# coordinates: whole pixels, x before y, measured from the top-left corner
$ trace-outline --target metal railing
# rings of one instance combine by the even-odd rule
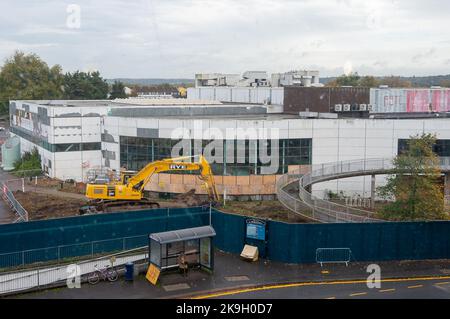
[[[29,215],[28,213],[22,205],[17,201],[12,192],[7,185],[6,181],[5,183],[1,183],[2,191],[2,197],[5,202],[6,202],[16,215],[17,219],[13,221],[15,222],[25,222],[29,220]]]
[[[15,268],[25,268],[32,264],[54,263],[62,263],[66,261],[88,256],[92,257],[99,255],[116,251],[123,251],[147,245],[148,241],[148,235],[141,235],[139,236],[125,237],[80,243],[68,245],[64,245],[27,250],[0,254],[0,269]]]
[[[314,213],[320,216],[321,221],[330,222],[371,222],[382,221],[375,217],[375,213],[371,211],[353,207],[321,199],[311,194],[306,188],[313,184],[329,180],[347,177],[382,173],[385,174],[392,172],[394,168],[391,158],[383,158],[381,159],[369,159],[350,161],[346,161],[316,165],[309,174],[306,174],[299,179],[299,199],[307,205]]]
[[[324,223],[335,222],[358,222],[379,221],[369,216],[374,213],[359,209],[326,201],[318,198],[312,195],[303,189],[296,190],[296,189],[289,190],[294,184],[299,185],[299,182],[301,174],[297,171],[293,171],[280,177],[277,182],[276,188],[278,200],[287,208],[296,213],[308,219],[315,221]],[[300,192],[302,192],[302,198],[300,198]],[[339,210],[334,209],[339,206]]]
[[[324,263],[344,263],[348,266],[349,261],[350,263],[352,253],[350,248],[317,248],[316,251],[316,263],[320,263],[321,267],[322,267]]]
[[[0,273],[0,294],[8,294],[21,292],[32,289],[39,289],[49,287],[49,285],[57,285],[66,284],[68,279],[72,281],[75,275],[80,276],[80,280],[88,274],[94,271],[96,266],[101,269],[111,265],[117,266],[121,266],[129,262],[136,262],[148,259],[148,246],[140,247],[92,259],[86,260],[76,263],[79,268],[79,273],[75,273],[74,267],[67,267],[75,262],[68,262],[64,265],[41,267],[7,273]]]
[[[382,158],[378,159],[368,159],[347,161],[319,164],[312,167],[311,172],[303,175],[297,170],[284,175],[278,179],[276,188],[279,201],[289,209],[303,216],[318,222],[376,222],[382,220],[375,218],[374,212],[344,205],[321,199],[311,194],[307,189],[313,184],[330,180],[348,177],[376,174],[389,174],[395,172],[392,158]],[[440,157],[440,167],[442,171],[450,171],[450,157]],[[293,192],[292,185],[298,182],[298,196]]]
[[[42,181],[49,179],[46,175],[33,176],[29,175],[24,177],[14,179],[10,179],[0,183],[1,188],[2,186],[1,194],[4,201],[8,204],[12,211],[16,214],[17,218],[12,222],[25,222],[29,220],[29,214],[26,210],[15,197],[13,192],[18,191],[27,192],[32,191],[36,192],[39,187],[43,186],[46,188],[49,187],[41,184]],[[36,170],[31,170],[29,171],[20,171],[23,172],[36,172]],[[62,183],[68,183],[64,180],[59,182]]]

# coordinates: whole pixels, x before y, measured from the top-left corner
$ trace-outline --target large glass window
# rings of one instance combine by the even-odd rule
[[[262,141],[256,140],[225,140],[221,141],[195,140],[186,141],[180,147],[179,140],[159,138],[143,138],[120,136],[120,164],[128,170],[139,170],[150,162],[172,157],[172,148],[178,146],[175,150],[176,156],[182,156],[183,154],[196,155],[203,153],[207,156],[211,155],[214,159],[221,158],[221,163],[210,160],[213,173],[217,175],[247,176],[253,174],[262,174],[262,167],[267,166],[276,167],[276,172],[272,171],[271,174],[282,174],[288,172],[288,165],[311,165],[311,151],[312,143],[311,139],[284,139],[276,141],[266,140]],[[265,159],[261,159],[261,154],[265,155]],[[274,158],[278,162],[271,163]]]

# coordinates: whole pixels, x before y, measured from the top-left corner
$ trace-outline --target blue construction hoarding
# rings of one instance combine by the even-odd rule
[[[363,261],[433,259],[450,259],[450,221],[416,222],[354,223],[324,224],[291,224],[274,221],[267,221],[265,252],[267,258],[276,261],[291,263],[306,263],[315,262],[315,253],[317,248],[347,247],[351,249],[353,261]],[[145,236],[151,233],[176,229],[196,227],[209,224],[209,208],[197,207],[182,209],[156,209],[152,210],[84,216],[4,225],[0,225],[0,262],[2,254],[26,250],[85,243],[124,237],[143,236],[129,247],[145,245]],[[240,253],[249,235],[247,217],[225,213],[213,209],[211,219],[217,234],[214,241],[216,247],[227,252]],[[263,235],[261,226],[250,225],[250,239],[253,235],[257,240]],[[67,252],[68,256],[84,255],[87,251],[78,245]],[[42,261],[56,258],[50,248],[47,253],[43,253]],[[113,251],[118,247],[104,245],[101,251]]]

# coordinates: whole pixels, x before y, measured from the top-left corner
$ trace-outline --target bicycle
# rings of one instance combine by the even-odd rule
[[[95,271],[88,276],[88,282],[93,285],[99,283],[100,279],[107,280],[111,282],[113,282],[117,280],[119,276],[118,275],[117,271],[111,266],[107,266],[103,269],[99,269],[97,265],[97,263],[94,267]]]

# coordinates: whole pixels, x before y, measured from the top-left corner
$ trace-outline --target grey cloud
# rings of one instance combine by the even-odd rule
[[[7,10],[0,10],[0,60],[10,56],[16,48],[37,53],[50,64],[61,64],[66,71],[95,68],[100,70],[106,77],[193,77],[195,72],[242,72],[248,69],[264,69],[270,72],[279,72],[287,69],[317,67],[325,75],[340,75],[345,61],[351,61],[354,71],[381,74],[396,72],[424,74],[433,73],[447,67],[446,58],[450,53],[450,47],[446,33],[447,25],[445,14],[450,10],[450,4],[442,0],[418,1],[377,1],[376,5],[371,2],[354,0],[284,1],[263,0],[253,1],[224,0],[220,1],[180,0],[163,1],[151,0],[123,1],[118,0],[20,1],[7,0]],[[66,28],[66,6],[72,2],[81,6],[81,29],[75,30]],[[380,12],[380,24],[366,26],[372,12]],[[430,60],[426,61],[425,54],[435,48]]]

